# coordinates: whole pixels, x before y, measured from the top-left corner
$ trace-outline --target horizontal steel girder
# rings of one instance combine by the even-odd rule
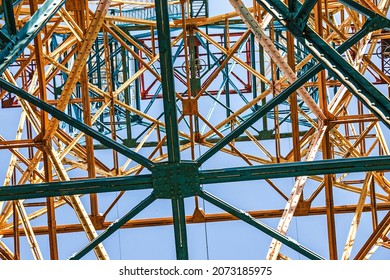
[[[348,173],[374,171],[381,171],[390,170],[390,156],[375,156],[377,157],[354,158],[323,160],[308,162],[297,162],[274,164],[223,169],[202,171],[200,173],[200,180],[201,184],[222,183],[236,181],[245,181],[276,178],[284,178],[315,175]]]
[[[212,223],[231,221],[236,221],[240,219],[228,213],[205,213],[204,216],[187,215],[185,220],[187,224]],[[173,217],[157,217],[155,218],[133,219],[124,224],[121,229],[153,227],[173,225]],[[275,209],[271,210],[267,209],[268,210],[259,210],[247,211],[253,218],[260,219],[267,219],[280,218],[285,210],[283,209]],[[83,228],[81,224],[62,224],[57,226],[57,233],[61,234],[78,232],[82,232]],[[294,217],[326,215],[326,206],[321,207],[311,207],[307,213],[300,212],[296,212]],[[336,215],[352,213],[356,213],[357,205],[338,205],[334,207]],[[35,235],[47,235],[49,230],[47,226],[34,226],[33,229]],[[13,228],[0,230],[0,234],[5,238],[13,237],[14,232]],[[377,210],[389,212],[390,210],[390,203],[377,203]],[[112,223],[112,221],[104,221],[101,229],[104,230],[108,228]],[[372,208],[370,204],[365,204],[362,211],[365,212],[371,212]],[[18,228],[20,236],[25,236],[25,232],[23,228]]]
[[[353,158],[326,160],[322,160],[311,162],[296,162],[244,167],[199,171],[199,184],[210,184],[240,181],[247,181],[274,178],[284,178],[302,176],[343,173],[349,173],[375,171],[383,171],[390,170],[390,156],[377,156],[375,157]],[[108,178],[102,178],[36,184],[30,184],[0,188],[0,201],[46,197],[51,196],[73,195],[91,193],[97,193],[146,189],[153,189],[153,183],[152,175],[139,175],[137,176],[128,176]],[[172,197],[177,198],[176,191]],[[184,196],[189,196],[186,192]]]
[[[130,176],[118,177],[102,178],[68,181],[34,184],[29,184],[16,186],[2,187],[0,189],[0,201],[37,198],[74,195],[79,195],[83,194],[113,192],[146,189],[152,189],[152,179],[151,175],[140,175],[136,176]]]

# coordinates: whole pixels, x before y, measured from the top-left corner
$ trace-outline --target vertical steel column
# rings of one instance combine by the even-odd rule
[[[98,40],[96,40],[94,44],[95,51],[96,69],[96,85],[100,88],[102,88],[102,76],[101,69],[102,69],[100,53]],[[101,124],[99,127],[99,132],[104,132],[104,117],[102,113],[99,117]]]
[[[17,33],[17,29],[15,19],[13,5],[13,1],[2,1],[2,3],[4,14],[5,23],[7,27],[7,31],[11,34],[14,35]]]
[[[371,208],[372,222],[373,226],[373,230],[375,230],[378,225],[378,217],[377,208],[376,197],[375,182],[373,181],[371,181],[370,186],[370,192]]]
[[[82,70],[80,80],[82,98],[83,116],[83,121],[87,126],[92,127],[91,115],[90,102],[90,98],[88,84],[88,74],[87,69],[85,64]],[[93,142],[93,138],[85,134],[85,139],[87,154],[88,178],[96,178],[95,162]],[[88,11],[88,4],[86,0],[81,1],[82,5],[82,9],[75,12],[76,16],[76,23],[80,26],[81,30],[85,33],[87,29],[86,22]],[[90,199],[92,222],[98,215],[98,199],[96,194],[90,194]],[[83,42],[79,42],[77,47],[81,49]]]
[[[189,63],[189,67],[190,75],[189,84],[188,88],[190,89],[189,92],[189,98],[197,96],[198,93],[200,89],[201,85],[200,77],[197,76],[197,71],[195,63],[196,63],[196,56],[195,43],[194,28],[191,26],[188,27],[189,31],[188,33]],[[194,132],[195,138],[196,140],[199,136],[199,117],[196,115],[193,116],[194,124]]]
[[[189,259],[188,248],[187,236],[186,227],[186,221],[184,205],[184,198],[176,198],[172,200],[172,207],[174,226],[175,241],[176,251],[176,256],[178,260],[185,260]]]
[[[253,33],[251,33],[250,38],[250,49],[251,67],[254,69],[256,69],[256,65],[255,48],[255,38]],[[257,91],[256,78],[253,74],[252,76],[252,82],[251,80],[252,86],[252,93],[253,99],[257,98]],[[254,106],[255,110],[257,110],[259,106],[257,103]]]
[[[265,61],[264,48],[260,45],[262,44],[258,44],[259,48],[259,54],[260,70],[260,74],[264,76],[265,76]],[[268,131],[268,119],[266,115],[262,118],[263,124],[263,129],[264,131]],[[266,89],[266,84],[262,81],[260,81],[260,88],[262,94]],[[261,101],[261,106],[265,106],[266,104],[266,100],[264,97]],[[257,106],[256,110],[257,110],[261,107],[256,104]]]
[[[109,107],[110,111],[110,127],[112,139],[117,142],[116,126],[115,113],[116,115],[115,104],[115,98],[114,94],[115,90],[115,85],[113,73],[114,69],[115,69],[114,64],[114,54],[112,42],[109,42],[108,34],[104,30],[103,36],[105,59],[106,78],[107,84],[107,90],[111,98],[111,102]],[[119,173],[118,152],[114,150],[112,151],[114,170],[118,175]]]
[[[141,89],[140,78],[139,78],[134,81],[135,95],[135,99],[136,103],[135,106],[137,110],[141,110]],[[134,72],[131,73],[131,75],[138,72],[140,68],[139,63],[137,59],[133,58],[134,68]],[[134,47],[134,52],[140,54],[138,48],[137,49],[135,45]],[[136,115],[135,116],[138,120],[138,115]],[[142,93],[143,95],[143,92]]]
[[[172,56],[168,10],[167,0],[157,0],[155,3],[158,33],[158,37],[160,60],[162,85],[164,112],[166,127],[168,158],[168,162],[180,162],[180,157],[178,133],[177,117],[176,98],[174,86],[174,81]]]
[[[180,161],[180,156],[176,104],[176,98],[174,86],[174,82],[172,56],[168,11],[168,5],[167,0],[156,0],[155,3],[157,23],[161,73],[165,122],[166,126],[168,156],[168,162],[173,163]],[[176,250],[177,259],[188,259],[188,250],[186,229],[184,205],[184,198],[172,198],[172,209],[174,222],[174,226]]]
[[[13,210],[13,221],[14,239],[14,258],[15,260],[19,260],[20,258],[20,242],[19,223],[19,217],[16,204],[18,202],[14,201],[12,202]]]
[[[297,94],[295,91],[290,97],[290,107],[291,115],[290,113],[292,128],[292,135],[293,151],[294,161],[300,161],[301,159],[300,149],[299,128],[298,107],[297,98]],[[294,38],[291,32],[287,31],[287,62],[291,69],[295,72],[295,61],[294,42]],[[295,0],[286,0],[288,3],[290,11],[295,11]]]
[[[36,65],[38,74],[39,92],[39,98],[45,102],[47,101],[46,84],[46,79],[44,69],[43,48],[42,40],[40,34],[39,32],[34,39],[35,49]],[[54,198],[51,197],[46,198],[47,208],[47,219],[49,232],[50,254],[50,259],[55,260],[59,259],[58,252],[56,225],[54,202]],[[49,150],[51,150],[51,139],[45,139],[42,141],[43,149],[43,157],[45,180],[47,182],[52,182],[52,165],[49,156]],[[41,134],[36,138],[42,139],[49,125],[49,121],[47,112],[41,110]],[[31,16],[38,10],[38,4],[36,0],[29,0]]]
[[[274,110],[274,131],[275,137],[274,141],[275,147],[275,154],[277,162],[279,163],[281,158],[282,158],[281,153],[280,132],[279,110],[279,109],[278,105],[273,108]],[[274,99],[277,95],[276,86],[277,81],[279,78],[277,66],[275,61],[271,59],[271,66],[272,88],[272,93]],[[274,42],[278,41],[278,36],[275,32],[273,23],[270,23],[269,27],[270,39]]]
[[[337,252],[336,232],[335,225],[335,220],[334,205],[333,196],[332,181],[333,175],[329,174],[324,175],[324,179],[326,202],[327,223],[328,231],[329,259],[334,260],[338,259]],[[324,113],[328,121],[331,115],[328,110],[327,98],[326,83],[325,70],[322,70],[318,75],[318,82],[319,100],[320,106]],[[319,0],[315,8],[315,14],[316,32],[322,37],[323,33],[322,18],[322,2],[323,1]],[[331,142],[328,127],[324,134],[322,143],[323,159],[331,159],[332,157],[331,149],[330,144]]]
[[[225,88],[226,106],[227,106],[226,113],[226,114],[227,119],[230,115],[230,89],[229,85],[230,81],[229,74],[229,63],[226,63],[225,68],[226,75]],[[231,50],[230,49],[230,40],[229,35],[230,37],[229,30],[229,19],[226,19],[225,22],[224,42],[224,46],[227,51]],[[231,122],[231,127],[233,124],[233,122]]]

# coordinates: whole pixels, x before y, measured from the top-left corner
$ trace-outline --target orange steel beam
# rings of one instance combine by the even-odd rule
[[[333,175],[324,175],[324,179],[326,202],[327,229],[328,231],[328,242],[330,258],[334,260],[338,258],[337,253],[336,235],[335,218],[335,213],[333,197],[333,187],[332,185]],[[324,69],[318,75],[318,81],[319,99],[320,107],[324,112],[326,116],[328,121],[333,118],[329,111],[327,99],[326,78]],[[323,2],[319,0],[314,8],[315,22],[315,28],[318,34],[323,38],[324,31],[322,23],[323,14],[321,5]],[[323,159],[332,159],[332,153],[330,145],[330,137],[328,127],[325,132],[324,136],[322,140],[322,145]]]
[[[186,216],[186,223],[189,224],[207,223],[216,222],[225,222],[238,220],[237,218],[227,213],[216,213],[212,214]],[[155,226],[161,226],[172,225],[173,221],[171,217],[166,217],[162,218],[152,218],[133,220],[129,221],[122,227],[123,229],[148,227]],[[247,211],[247,213],[257,219],[279,218],[282,216],[284,209],[277,209],[273,210],[263,210]],[[62,234],[76,232],[82,232],[84,228],[79,224],[70,224],[66,225],[57,225],[57,233]],[[313,207],[309,209],[307,213],[298,212],[294,215],[297,217],[312,216],[326,215],[327,207],[323,206],[324,207]],[[342,214],[355,213],[357,205],[334,206],[335,214]],[[37,226],[33,228],[35,235],[46,235],[48,230],[47,226]],[[377,203],[377,211],[390,211],[390,203]],[[13,229],[0,230],[0,234],[5,238],[13,237],[14,232]],[[103,230],[110,226],[113,222],[104,222],[96,229]],[[367,204],[363,206],[363,212],[369,212],[372,210],[371,205]],[[21,229],[19,229],[20,236],[24,236],[24,231]]]

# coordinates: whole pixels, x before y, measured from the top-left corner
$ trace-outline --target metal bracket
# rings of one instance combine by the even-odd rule
[[[100,230],[104,229],[104,226],[105,216],[100,215],[92,216],[94,215],[89,215],[89,217],[92,223],[96,230]]]
[[[195,99],[184,99],[182,102],[183,110],[183,114],[186,115],[197,115],[198,113],[198,107],[197,100]]]
[[[295,212],[295,216],[307,216],[309,213],[311,206],[311,202],[307,201],[300,201],[298,204]]]
[[[195,162],[186,161],[182,161],[178,163],[161,163],[157,164],[151,169],[152,173],[152,182],[154,190],[154,195],[158,198],[167,199],[171,199],[189,197],[197,195],[200,191],[200,184],[198,168],[198,164]]]

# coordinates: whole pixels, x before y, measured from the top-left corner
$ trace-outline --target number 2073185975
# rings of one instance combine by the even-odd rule
[[[249,275],[247,276],[255,275],[259,275],[268,276],[272,275],[272,267],[231,267],[227,266],[225,267],[213,267],[212,270],[212,275],[238,275],[236,276],[245,275]]]

